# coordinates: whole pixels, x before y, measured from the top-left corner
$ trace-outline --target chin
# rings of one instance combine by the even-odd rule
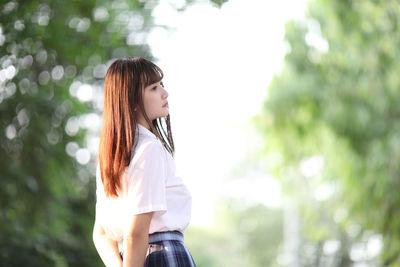
[[[156,117],[157,118],[161,118],[165,117],[169,115],[169,112],[165,112],[167,113],[163,113]]]

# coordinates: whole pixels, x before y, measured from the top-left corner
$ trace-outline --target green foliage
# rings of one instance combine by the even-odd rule
[[[229,1],[230,0],[210,0],[210,3],[213,5],[218,7],[219,8],[225,3]],[[186,0],[186,2],[187,4],[183,7],[178,10],[182,11],[189,7],[191,3],[192,4],[200,1],[198,0]]]
[[[381,259],[386,265],[397,266],[400,262],[400,221],[396,214],[400,214],[400,178],[400,124],[397,119],[400,114],[400,106],[398,102],[400,95],[399,61],[400,45],[399,31],[400,19],[398,15],[400,8],[399,1],[345,1],[318,0],[310,2],[307,22],[291,22],[286,25],[286,39],[291,51],[285,56],[285,66],[281,73],[274,78],[269,88],[268,95],[262,114],[256,118],[257,124],[262,132],[266,133],[268,142],[266,153],[279,150],[284,159],[274,169],[277,175],[282,174],[281,170],[290,166],[296,168],[304,158],[317,154],[324,157],[325,167],[323,171],[323,180],[337,182],[340,189],[341,202],[349,208],[351,220],[362,225],[363,230],[369,229],[383,235],[385,245]],[[281,176],[286,184],[291,184],[289,178]]]
[[[228,2],[228,0],[212,0],[210,1],[219,7],[221,7],[224,3]]]

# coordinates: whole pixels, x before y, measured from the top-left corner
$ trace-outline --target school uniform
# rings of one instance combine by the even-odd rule
[[[153,212],[149,230],[149,246],[144,266],[196,266],[184,243],[184,234],[190,221],[192,200],[190,192],[184,184],[182,178],[176,175],[176,169],[174,160],[158,138],[144,126],[137,124],[137,144],[135,149],[132,153],[131,162],[121,177],[121,187],[117,198],[106,198],[101,178],[99,166],[97,166],[96,179],[96,219],[103,227],[108,237],[118,242],[122,257],[122,245],[124,232],[132,216],[143,213]]]

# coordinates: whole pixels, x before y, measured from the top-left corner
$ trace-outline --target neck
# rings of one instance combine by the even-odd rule
[[[141,125],[150,131],[151,131],[151,127],[150,126],[147,122],[143,117],[141,117],[139,118],[137,123]]]

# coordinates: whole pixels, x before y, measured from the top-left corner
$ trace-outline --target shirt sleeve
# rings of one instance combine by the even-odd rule
[[[127,176],[128,174],[127,208],[127,212],[132,215],[150,212],[165,211],[167,210],[166,199],[166,161],[164,154],[165,152],[161,144],[153,143],[149,143],[136,151],[128,170]]]

